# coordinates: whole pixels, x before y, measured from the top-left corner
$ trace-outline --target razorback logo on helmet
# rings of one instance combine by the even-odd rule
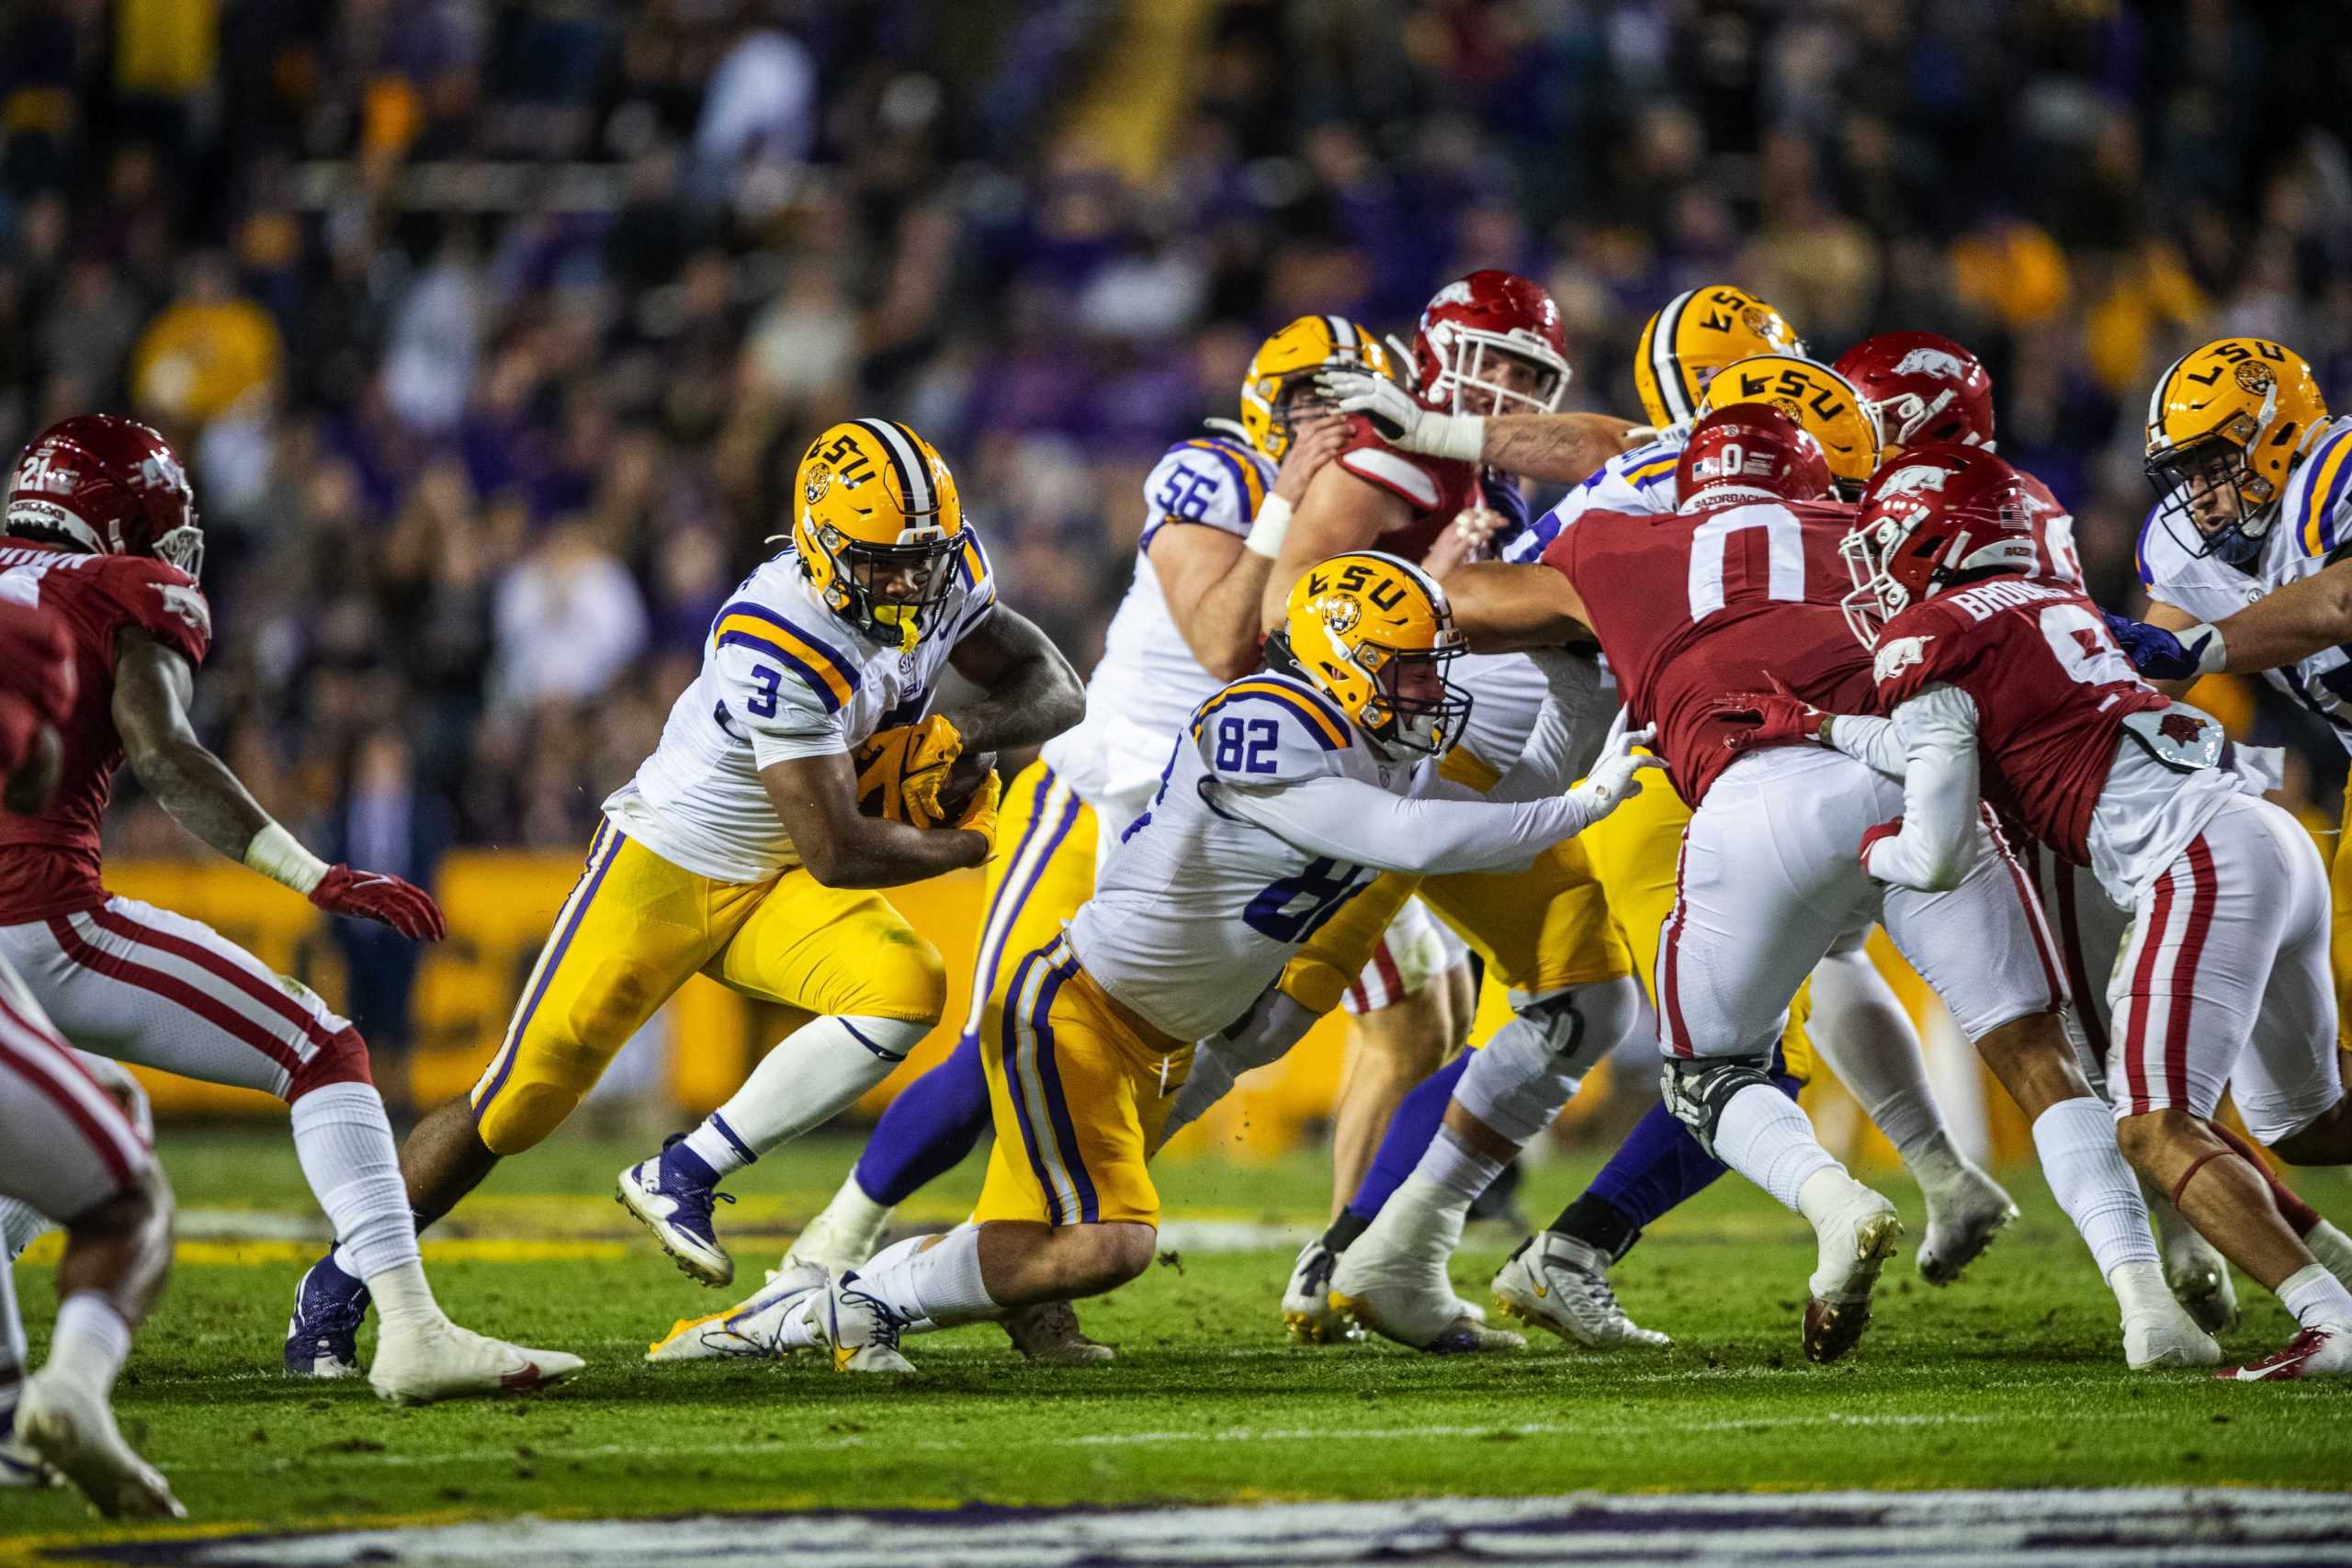
[[[1881,498],[1916,495],[1925,491],[1942,491],[1951,471],[1939,464],[1915,464],[1896,470],[1882,478],[1877,484],[1877,492]]]
[[[1877,649],[1873,660],[1873,679],[1882,683],[1889,682],[1905,670],[1925,662],[1925,646],[1933,639],[1932,635],[1918,635],[1900,637],[1883,642]]]
[[[1921,346],[1906,352],[1893,368],[1895,375],[1920,374],[1958,380],[1966,378],[1970,367],[1958,356],[1941,349]]]

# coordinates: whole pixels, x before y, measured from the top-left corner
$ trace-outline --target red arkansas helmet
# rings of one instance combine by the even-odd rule
[[[1931,443],[1952,443],[1993,448],[1995,425],[1990,378],[1980,361],[1963,345],[1932,332],[1906,331],[1875,334],[1854,345],[1837,360],[1834,368],[1856,387],[1865,412],[1877,424],[1883,452]]]
[[[25,447],[9,479],[3,532],[9,537],[35,540],[88,553],[151,556],[196,577],[204,548],[189,479],[175,449],[157,431],[141,423],[107,413],[70,417],[44,430]]]
[[[1982,577],[2005,573],[2032,575],[2041,565],[2030,503],[2022,477],[2008,462],[1982,447],[1950,443],[1913,448],[1883,463],[1858,502],[1856,516],[1839,548],[1855,588],[1841,603],[1849,626],[1867,647],[1874,645],[1880,626],[1912,604]]]
[[[1549,412],[1557,410],[1572,373],[1557,307],[1546,289],[1531,280],[1505,271],[1486,268],[1442,288],[1424,309],[1413,344],[1418,397],[1440,412],[1460,412],[1464,389],[1476,389],[1493,395],[1487,412]],[[1504,385],[1493,378],[1504,359],[1517,359],[1535,370],[1534,386],[1527,389]]]
[[[1830,491],[1832,478],[1826,456],[1816,438],[1776,408],[1765,403],[1732,404],[1702,417],[1687,436],[1675,471],[1679,509],[1685,511],[1747,499],[1802,502],[1820,500]]]

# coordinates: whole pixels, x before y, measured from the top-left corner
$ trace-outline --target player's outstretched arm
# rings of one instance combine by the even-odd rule
[[[1348,434],[1344,421],[1319,420],[1297,426],[1269,495],[1250,522],[1247,538],[1210,526],[1160,525],[1152,533],[1146,549],[1171,616],[1196,660],[1219,682],[1233,680],[1256,669],[1261,661],[1261,611],[1267,583],[1300,501],[1317,472],[1336,455]]]
[[[1381,536],[1409,522],[1410,507],[1403,498],[1355,475],[1339,463],[1330,463],[1315,474],[1282,537],[1272,569],[1266,578],[1260,605],[1260,630],[1269,633],[1282,626],[1291,588],[1312,565],[1336,554],[1375,547]]]
[[[135,775],[180,826],[211,848],[303,894],[322,909],[389,924],[412,940],[437,940],[446,933],[446,919],[428,895],[398,877],[326,863],[310,852],[256,802],[231,769],[197,738],[187,716],[194,679],[187,660],[134,626],[117,632],[116,683],[110,712]]]
[[[962,738],[964,750],[993,751],[1038,745],[1079,723],[1085,711],[1084,688],[1069,661],[1034,623],[1001,604],[957,643],[949,659],[956,671],[983,690],[984,697],[944,714]]]
[[[846,752],[775,760],[761,769],[759,777],[804,866],[820,883],[833,887],[875,888],[899,886],[982,863],[991,849],[990,832],[966,829],[919,829],[888,818],[864,817],[857,809],[855,768]]]
[[[1520,565],[1501,562],[1470,562],[1456,569],[1443,580],[1455,624],[1476,652],[1487,653],[1568,647],[1589,649],[1597,646],[1580,597],[1564,573],[1539,564]]]
[[[2201,623],[2177,607],[2160,603],[2152,605],[2147,624],[2176,634],[2179,662],[2143,670],[2153,680],[2183,683],[2205,672],[2254,673],[2290,666],[2318,652],[2352,641],[2352,559],[2328,565],[2312,576],[2279,587],[2219,623]],[[2126,647],[2138,665],[2143,650]]]
[[[1904,816],[1869,830],[1860,847],[1864,871],[1879,881],[1918,889],[1939,892],[1958,886],[1965,874],[1980,802],[1976,709],[1973,700],[1956,686],[1932,685],[1901,703],[1892,719],[1905,753]]]
[[[1401,387],[1381,376],[1337,368],[1318,375],[1317,386],[1343,413],[1364,414],[1387,441],[1408,451],[1486,464],[1529,479],[1566,484],[1582,480],[1616,455],[1652,437],[1655,432],[1615,416],[1589,412],[1516,413],[1486,416],[1443,413],[1426,409]]]

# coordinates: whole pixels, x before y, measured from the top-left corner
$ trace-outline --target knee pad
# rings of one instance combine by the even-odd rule
[[[1511,1021],[1474,1056],[1455,1091],[1455,1099],[1497,1134],[1523,1144],[1544,1129],[1577,1088],[1584,1074],[1620,1043],[1638,1013],[1637,993],[1629,976],[1521,1000]]]
[[[346,1026],[312,1054],[290,1077],[286,1097],[289,1104],[313,1090],[334,1083],[356,1083],[373,1086],[369,1053],[355,1028]]]
[[[1234,1074],[1253,1070],[1279,1059],[1309,1031],[1319,1016],[1279,989],[1264,992],[1248,1012],[1216,1037],[1215,1051]]]
[[[1667,1106],[1691,1132],[1710,1158],[1715,1158],[1714,1131],[1722,1114],[1735,1096],[1751,1085],[1779,1090],[1768,1057],[1693,1059],[1675,1057],[1666,1060],[1661,1077],[1661,1093]]]

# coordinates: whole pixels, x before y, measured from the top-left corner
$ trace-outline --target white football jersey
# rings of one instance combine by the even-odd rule
[[[995,586],[983,547],[967,528],[954,584],[931,632],[909,653],[874,640],[829,609],[808,583],[795,552],[786,550],[761,566],[740,585],[714,619],[700,672],[672,706],[659,747],[604,807],[615,826],[673,863],[713,879],[741,883],[766,881],[799,861],[758,774],[777,761],[849,752],[878,730],[913,723],[927,714],[943,670],[957,643],[983,622],[995,604]]]
[[[1603,466],[1575,486],[1554,507],[1504,541],[1497,553],[1501,559],[1520,565],[1538,561],[1559,534],[1586,512],[1597,509],[1625,514],[1669,513],[1678,506],[1679,493],[1676,474],[1682,448],[1680,438],[1658,440],[1610,457]]]
[[[1107,630],[1103,653],[1088,682],[1086,716],[1080,724],[1046,743],[1042,758],[1095,810],[1107,836],[1122,829],[1139,813],[1157,787],[1171,739],[1184,728],[1193,709],[1221,684],[1197,661],[1170,610],[1148,552],[1159,529],[1172,525],[1204,526],[1244,537],[1272,483],[1277,466],[1242,440],[1216,434],[1180,442],[1169,448],[1144,483],[1147,515],[1129,587]]]
[[[2143,523],[2136,554],[2141,581],[2152,599],[2216,623],[2279,588],[2319,572],[2340,547],[2352,543],[2352,415],[2322,425],[2318,437],[2288,480],[2278,513],[2255,560],[2241,569],[2213,555],[2199,555],[2173,531],[2193,534],[2193,525],[2184,521],[2168,526],[2154,509]],[[2265,672],[2265,679],[2324,721],[2348,750],[2352,749],[2352,650],[2327,648],[2290,666]]]

